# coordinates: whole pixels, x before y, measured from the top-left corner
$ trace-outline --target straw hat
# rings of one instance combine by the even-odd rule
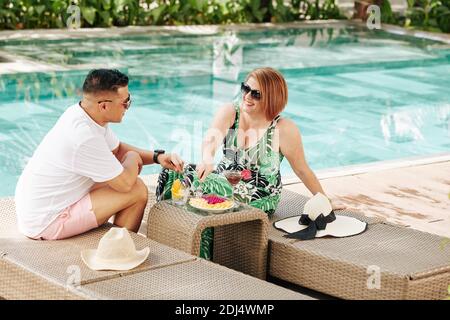
[[[134,243],[127,229],[113,227],[101,239],[97,249],[93,249],[83,250],[81,253],[82,260],[90,269],[97,270],[129,270],[135,268],[146,260],[150,251],[149,247],[137,251]]]
[[[326,236],[341,237],[346,237],[355,235],[364,232],[367,227],[367,223],[361,221],[355,218],[339,215],[335,215],[330,202],[328,198],[320,193],[318,193],[307,201],[304,207],[304,213],[300,216],[295,216],[283,219],[275,222],[274,227],[288,233],[285,237],[294,239],[307,240]]]

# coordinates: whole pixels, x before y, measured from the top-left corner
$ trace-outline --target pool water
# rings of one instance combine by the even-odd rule
[[[248,71],[261,66],[271,66],[280,70],[285,75],[289,90],[289,103],[282,115],[295,121],[301,131],[307,160],[314,170],[371,162],[437,154],[450,151],[450,46],[433,41],[350,27],[335,28],[295,29],[232,32],[228,31],[210,35],[175,34],[169,35],[129,35],[125,37],[76,40],[16,40],[0,41],[0,50],[40,62],[61,67],[64,71],[40,73],[21,73],[0,75],[0,196],[12,195],[19,175],[38,144],[68,106],[80,100],[80,89],[87,71],[94,67],[111,67],[118,68],[129,75],[133,103],[123,122],[112,126],[121,140],[143,148],[162,148],[179,153],[187,162],[197,162],[200,157],[200,143],[216,108],[239,95],[239,85]],[[282,165],[282,175],[293,174],[286,159]],[[143,170],[143,174],[158,173],[159,166],[149,166]]]

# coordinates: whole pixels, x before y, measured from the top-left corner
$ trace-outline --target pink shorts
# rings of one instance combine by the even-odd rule
[[[98,227],[97,220],[92,208],[92,202],[89,194],[87,194],[77,202],[60,212],[56,219],[42,232],[34,239],[49,240],[58,240],[67,238],[78,235]]]

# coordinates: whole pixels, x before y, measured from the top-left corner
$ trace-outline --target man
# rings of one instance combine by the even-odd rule
[[[107,124],[119,123],[132,103],[128,87],[128,77],[117,70],[99,69],[90,71],[83,85],[83,97],[81,102],[68,108],[45,137],[26,166],[17,184],[15,197],[19,230],[25,235],[33,239],[54,240],[67,238],[88,231],[101,225],[114,216],[114,224],[132,231],[138,231],[147,201],[148,190],[138,175],[143,165],[159,163],[164,167],[181,172],[183,168],[183,161],[175,154],[165,154],[163,150],[145,151],[119,141]]]

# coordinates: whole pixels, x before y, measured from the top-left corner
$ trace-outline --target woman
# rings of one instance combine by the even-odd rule
[[[242,100],[227,104],[220,108],[216,114],[202,145],[202,161],[198,166],[191,165],[186,167],[184,178],[188,177],[195,188],[200,187],[204,193],[213,193],[228,197],[233,192],[231,186],[223,175],[224,171],[232,169],[241,171],[242,179],[234,190],[234,195],[237,200],[248,204],[264,211],[270,216],[274,213],[280,200],[282,188],[280,170],[281,161],[286,157],[295,174],[299,177],[312,194],[319,192],[325,194],[318,180],[306,162],[299,130],[293,121],[279,116],[287,104],[288,92],[285,80],[279,72],[271,68],[258,68],[249,73],[245,81],[241,84]],[[171,186],[173,181],[183,176],[179,173],[164,169],[159,178],[157,192],[158,200],[171,198]],[[213,230],[209,229],[203,233],[200,256],[207,259],[211,258]],[[216,151],[223,142],[223,157],[215,171],[213,161]]]

